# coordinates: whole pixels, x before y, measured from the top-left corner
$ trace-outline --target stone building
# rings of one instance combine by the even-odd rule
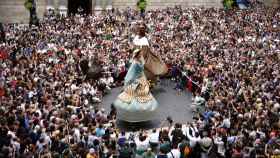
[[[78,0],[80,1],[74,0],[35,0],[37,5],[37,13],[40,19],[42,17],[46,10],[50,9],[54,9],[58,10],[62,13],[66,14],[78,4],[74,4],[82,2],[80,5],[84,5],[89,12],[101,10],[106,9],[117,8],[136,7],[137,0]],[[16,22],[23,23],[27,23],[29,19],[29,12],[24,8],[24,4],[25,0],[0,0],[0,22],[7,23],[12,23]],[[180,5],[184,7],[196,7],[200,6],[209,7],[222,7],[221,0],[147,0],[148,4],[147,9],[156,8],[163,8],[169,6]],[[280,6],[280,0],[262,0],[266,3],[271,6]]]

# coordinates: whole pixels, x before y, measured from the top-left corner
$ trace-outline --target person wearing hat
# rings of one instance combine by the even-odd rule
[[[155,158],[155,154],[152,150],[151,148],[148,148],[146,152],[144,152],[142,156],[144,157],[142,158]]]
[[[160,144],[159,152],[156,156],[155,158],[168,158],[167,153],[169,152],[170,148],[171,147],[167,144],[162,144],[161,146]]]

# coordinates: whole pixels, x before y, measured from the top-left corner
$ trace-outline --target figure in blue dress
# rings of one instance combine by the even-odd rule
[[[150,92],[149,82],[146,78],[144,71],[145,60],[140,50],[138,49],[133,52],[133,56],[131,65],[126,75],[124,83],[124,89],[123,91],[114,102],[113,104],[117,110],[117,118],[124,121],[131,122],[140,122],[152,120],[158,107],[158,103]]]

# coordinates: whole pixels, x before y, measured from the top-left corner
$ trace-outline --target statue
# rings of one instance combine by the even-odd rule
[[[117,118],[124,121],[131,122],[142,122],[152,120],[158,106],[158,103],[150,92],[149,83],[144,73],[144,68],[145,62],[144,57],[140,49],[136,49],[133,53],[132,62],[130,67],[126,75],[124,83],[124,89],[122,93],[118,97],[113,104],[117,110]]]
[[[147,5],[147,1],[145,0],[139,0],[137,3],[137,7],[139,8],[141,16],[144,17],[144,15]]]
[[[150,49],[148,40],[146,36],[146,25],[144,24],[140,24],[138,28],[138,32],[133,41],[135,48],[137,48],[141,49],[143,56],[146,62],[145,63],[144,67],[145,67],[144,71],[147,78],[150,81],[154,84],[156,83],[157,79],[158,76],[166,74],[168,71],[168,69],[166,65],[161,59],[161,58],[154,54]]]
[[[165,63],[161,60],[161,58],[156,55],[152,52],[148,46],[143,46],[141,50],[143,55],[144,61],[145,59],[144,72],[148,80],[152,82],[154,84],[156,83],[158,76],[160,76],[164,75],[168,73],[168,68]]]
[[[36,7],[36,1],[34,0],[26,0],[24,4],[25,8],[29,11],[30,15],[30,20],[29,22],[30,26],[35,25],[35,26],[39,26],[39,20],[37,16]]]
[[[161,59],[150,50],[148,40],[145,36],[145,26],[140,24],[138,35],[134,38],[133,42],[135,46],[132,57],[131,64],[125,77],[124,82],[124,86],[123,91],[116,99],[113,104],[117,111],[117,119],[122,120],[128,122],[143,122],[153,120],[158,106],[158,103],[151,93],[150,90],[150,80],[154,82],[157,80],[157,76],[167,74],[168,69]]]

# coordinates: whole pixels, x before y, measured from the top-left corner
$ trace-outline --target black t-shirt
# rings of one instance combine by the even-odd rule
[[[120,158],[131,158],[132,153],[131,152],[129,149],[130,148],[124,148],[120,150],[119,155]]]
[[[168,158],[166,154],[159,154],[155,157],[158,158]]]
[[[172,136],[172,140],[173,144],[175,142],[177,142],[177,143],[183,140],[184,138],[184,137],[183,133],[181,129],[174,129],[171,134],[173,137]]]
[[[6,137],[1,137],[0,135],[0,149],[2,149],[4,145],[5,146],[9,146],[10,144],[10,142],[8,138]]]

